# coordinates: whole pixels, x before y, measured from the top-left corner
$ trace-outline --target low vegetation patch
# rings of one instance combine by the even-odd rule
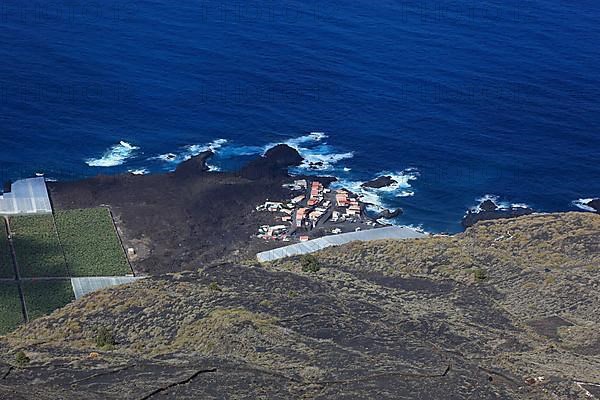
[[[22,351],[20,351],[16,353],[15,358],[15,362],[17,366],[22,367],[27,365],[30,361],[29,357]]]
[[[10,225],[13,236],[13,241],[21,276],[26,277],[55,277],[68,276],[64,255],[60,246],[52,215],[36,215],[34,216],[16,216],[10,218]]]
[[[308,254],[310,255],[304,255],[300,258],[300,262],[302,269],[303,272],[307,272],[314,273],[318,272],[320,269],[320,264],[317,258],[313,255]]]
[[[476,281],[482,281],[486,279],[487,277],[486,270],[479,268],[473,270],[473,276]]]
[[[114,336],[113,331],[103,326],[98,329],[96,336],[96,345],[100,348],[104,349],[111,348],[116,345],[116,341]]]
[[[23,281],[22,284],[29,319],[32,320],[51,313],[55,310],[64,306],[74,300],[74,295],[70,281],[66,280],[48,280],[44,281]]]
[[[68,265],[72,276],[117,276],[132,273],[121,245],[116,234],[114,226],[108,210],[104,208],[62,211],[56,212],[56,222]]]
[[[17,287],[15,283],[0,283],[0,335],[10,332],[18,327],[23,321],[22,309],[20,301]]]
[[[255,313],[242,308],[218,308],[213,310],[205,317],[182,327],[172,344],[173,348],[185,348],[215,354],[226,354],[235,353],[243,347],[244,351],[253,352],[247,342],[257,343],[257,336],[267,335],[276,328],[276,318],[263,314]]]

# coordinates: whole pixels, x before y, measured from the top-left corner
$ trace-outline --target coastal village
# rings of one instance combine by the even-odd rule
[[[327,188],[319,181],[310,181],[306,179],[299,179],[283,186],[291,190],[294,197],[286,201],[268,201],[256,207],[257,211],[274,213],[280,224],[260,226],[257,236],[265,240],[288,242],[294,240],[302,242],[319,236],[354,231],[358,231],[380,225],[366,215],[365,208],[356,195],[345,189],[334,190]]]

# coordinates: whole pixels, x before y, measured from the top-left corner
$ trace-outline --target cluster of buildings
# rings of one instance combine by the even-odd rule
[[[344,209],[341,211],[337,210],[333,212],[332,217],[332,222],[343,221],[347,219],[352,219],[360,216],[362,211],[358,198],[346,190],[344,189],[338,189],[335,194],[336,206],[341,209]]]
[[[282,213],[283,215],[281,218],[282,222],[291,223],[293,214],[295,207],[292,202],[278,202],[266,201],[265,203],[256,207],[256,211],[266,211],[276,213]],[[288,234],[288,226],[282,224],[272,226],[266,225],[260,226],[257,237],[267,240],[274,240],[289,241]]]
[[[329,189],[324,188],[323,184],[317,181],[312,181],[310,189],[310,195],[306,205],[306,207],[301,207],[296,212],[295,224],[298,229],[303,227],[311,229],[316,227],[316,226],[330,210],[332,203],[331,201],[324,198],[326,194],[330,193]]]
[[[289,241],[288,230],[288,225],[278,225],[272,226],[266,225],[262,225],[259,229],[258,237],[267,240],[274,240]]]
[[[320,182],[316,181],[309,182],[303,179],[283,186],[295,191],[304,192],[285,202],[274,202],[268,201],[256,207],[257,211],[265,211],[277,213],[281,213],[279,217],[282,224],[271,226],[266,225],[260,227],[258,236],[267,240],[278,240],[289,241],[289,234],[294,234],[298,229],[305,230],[311,230],[328,221],[335,222],[354,221],[361,216],[362,209],[357,197],[349,191],[342,189],[338,190],[333,193]],[[341,232],[339,227],[332,230],[333,234]],[[301,235],[300,240],[308,240],[306,235]]]

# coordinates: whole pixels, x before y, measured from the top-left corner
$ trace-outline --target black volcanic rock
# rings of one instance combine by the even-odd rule
[[[494,211],[498,209],[498,207],[493,201],[488,199],[482,202],[479,207],[482,211],[487,212],[489,212]]]
[[[395,210],[390,210],[386,209],[381,212],[378,217],[379,218],[388,219],[392,219],[397,217],[403,214],[403,209],[399,208]]]
[[[377,178],[368,182],[363,183],[361,186],[365,188],[373,188],[377,189],[390,186],[397,183],[398,182],[391,178],[393,177],[387,176],[381,176]]]
[[[283,167],[296,166],[302,163],[303,159],[300,155],[297,150],[285,144],[278,144],[270,149],[265,153],[264,158],[270,162]]]
[[[275,178],[287,176],[287,169],[293,166],[297,166],[301,164],[303,159],[296,149],[284,144],[279,144],[267,151],[264,156],[252,161],[242,168],[239,173],[243,177],[254,180],[265,178]]]
[[[600,198],[596,198],[586,203],[586,205],[592,208],[597,212],[595,213],[600,213]]]
[[[471,227],[480,221],[489,220],[511,218],[532,214],[534,210],[528,207],[519,207],[501,208],[489,199],[482,202],[479,206],[479,211],[468,211],[461,223],[464,228]]]
[[[205,151],[200,154],[189,159],[178,165],[178,166],[174,174],[178,177],[184,178],[196,175],[200,172],[204,172],[209,170],[209,169],[206,163],[207,160],[215,154],[211,151]]]

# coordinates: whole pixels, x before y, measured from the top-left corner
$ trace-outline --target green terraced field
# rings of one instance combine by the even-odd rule
[[[130,274],[131,270],[128,263],[121,245],[116,234],[114,226],[108,210],[103,208],[61,211],[56,212],[56,222],[71,276],[119,276]]]
[[[13,243],[14,245],[21,277],[53,277],[68,276],[68,274],[63,253],[55,229],[52,215],[36,215],[34,216],[16,216],[10,218],[10,225],[13,236]]]
[[[22,310],[16,283],[4,283],[0,283],[0,335],[5,334],[15,329],[19,324],[23,323],[23,319]]]
[[[74,300],[73,292],[70,280],[47,280],[45,281],[23,281],[22,286],[29,319],[32,320],[51,313],[55,310],[64,306]]]
[[[0,218],[0,278],[14,278],[14,272],[8,239],[4,220]]]

